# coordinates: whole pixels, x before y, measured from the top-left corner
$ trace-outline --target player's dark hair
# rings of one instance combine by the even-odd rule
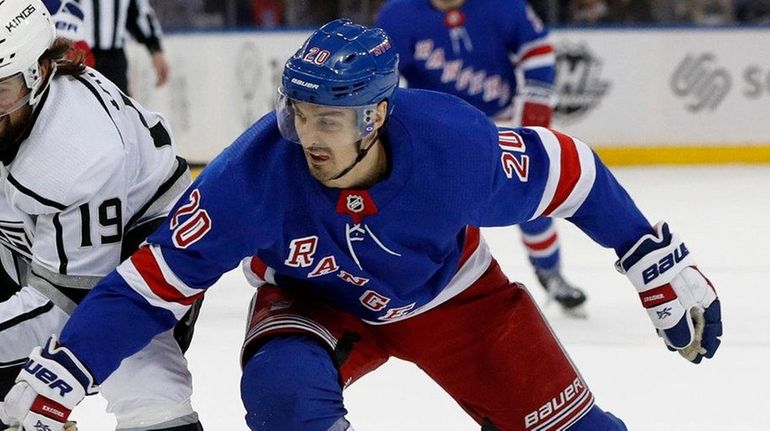
[[[72,42],[66,38],[57,37],[49,49],[48,49],[41,55],[40,60],[49,60],[57,64],[57,75],[63,75],[78,76],[85,72],[85,53],[75,48]]]

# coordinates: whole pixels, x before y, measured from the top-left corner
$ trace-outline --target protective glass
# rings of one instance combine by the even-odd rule
[[[31,92],[27,87],[23,77],[22,73],[18,73],[9,77],[0,79],[0,117],[10,114],[27,105],[31,96]]]
[[[331,107],[337,109],[351,109],[355,115],[355,122],[352,126],[348,121],[333,116],[317,115],[311,115],[307,118],[296,112],[293,105],[295,101],[287,96],[283,91],[279,89],[275,107],[279,129],[283,138],[292,142],[300,143],[300,134],[298,127],[305,128],[302,130],[311,130],[314,136],[324,136],[329,138],[328,142],[322,142],[326,144],[337,145],[342,144],[346,145],[362,139],[374,130],[376,105],[371,105],[348,107]],[[330,107],[323,105],[317,105],[306,102],[300,102],[309,106],[321,109]]]

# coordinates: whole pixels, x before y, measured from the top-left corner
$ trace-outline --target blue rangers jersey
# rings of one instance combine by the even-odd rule
[[[272,112],[253,125],[205,169],[172,211],[167,223],[149,238],[147,244],[97,286],[75,312],[60,337],[101,381],[127,356],[149,341],[152,336],[173,326],[193,302],[223,274],[245,260],[248,277],[257,284],[266,282],[301,290],[375,325],[391,323],[423,313],[461,293],[483,274],[493,259],[477,228],[517,224],[541,216],[566,217],[599,243],[622,254],[652,228],[637,207],[587,145],[572,137],[544,128],[497,129],[482,113],[455,96],[422,90],[397,89],[396,104],[383,136],[393,162],[388,177],[367,190],[327,189],[309,174],[301,146],[282,139]]]
[[[444,12],[433,7],[429,0],[391,0],[382,8],[376,24],[388,33],[399,55],[399,70],[411,87],[444,92],[460,96],[492,118],[509,119],[513,116],[513,99],[517,94],[526,96],[531,94],[548,104],[555,78],[555,56],[546,28],[529,5],[524,0],[476,0],[464,2],[460,8]],[[515,67],[521,71],[526,88],[517,88]]]

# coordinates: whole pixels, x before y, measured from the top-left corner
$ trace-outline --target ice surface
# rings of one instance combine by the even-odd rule
[[[770,263],[770,167],[722,166],[677,168],[626,168],[613,170],[652,223],[663,218],[684,238],[703,272],[713,281],[722,300],[725,337],[716,358],[696,366],[667,351],[655,334],[630,283],[613,269],[614,253],[599,247],[568,222],[559,221],[565,272],[569,279],[585,288],[589,296],[587,321],[565,318],[554,304],[548,305],[526,261],[517,228],[496,229],[486,237],[507,275],[530,286],[555,330],[595,394],[598,405],[620,416],[632,431],[770,431],[770,398],[763,390],[770,388]],[[207,430],[246,430],[239,395],[239,374],[238,353],[244,330],[246,309],[252,292],[239,273],[229,273],[209,292],[188,357],[194,377],[195,391],[193,401]],[[345,391],[349,418],[358,431],[431,430],[454,431],[479,429],[441,389],[410,364],[392,360]],[[104,413],[104,400],[91,396],[72,413],[82,431],[107,431],[114,428],[114,418]]]

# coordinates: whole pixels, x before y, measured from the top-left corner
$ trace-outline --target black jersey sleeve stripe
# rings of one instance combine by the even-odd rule
[[[4,331],[24,322],[32,319],[46,313],[52,309],[54,305],[52,301],[48,301],[48,302],[41,306],[22,314],[16,316],[11,319],[5,321],[0,323],[0,331]]]
[[[158,190],[155,193],[130,219],[126,225],[129,229],[142,217],[143,217],[152,204],[171,189],[171,188],[189,169],[186,159],[185,159],[177,155],[177,166],[174,172],[169,179],[159,186]]]
[[[144,126],[144,127],[149,129],[150,128],[146,120],[142,114],[135,106],[129,97],[121,92],[121,96],[122,100],[126,106],[128,106],[134,109],[137,113],[141,122]]]
[[[59,210],[63,210],[67,208],[66,206],[50,199],[45,198],[19,183],[13,176],[9,174],[7,178],[10,183],[18,190],[22,193],[26,195],[31,197],[37,201],[42,204]]]
[[[59,267],[59,274],[67,274],[68,259],[64,248],[63,229],[59,217],[60,213],[56,213],[53,218],[53,224],[55,229],[56,241],[56,247],[60,262]]]
[[[122,134],[110,112],[105,102],[99,94],[99,91],[86,79],[81,76],[76,76],[75,79],[82,83],[94,96],[99,102],[112,122],[115,127],[116,131],[120,137],[122,145],[125,147],[125,142]],[[93,77],[99,84],[98,78],[89,71],[89,76]],[[113,99],[112,104],[118,109],[119,109],[118,105]]]
[[[104,101],[100,96],[98,90],[89,82],[81,76],[75,76],[75,80],[76,79],[88,88],[91,93],[92,93],[102,106],[108,116],[112,119],[112,117]]]
[[[149,129],[154,143],[155,148],[161,148],[165,146],[171,146],[172,144],[171,138],[168,132],[161,122],[158,122],[157,124]]]

